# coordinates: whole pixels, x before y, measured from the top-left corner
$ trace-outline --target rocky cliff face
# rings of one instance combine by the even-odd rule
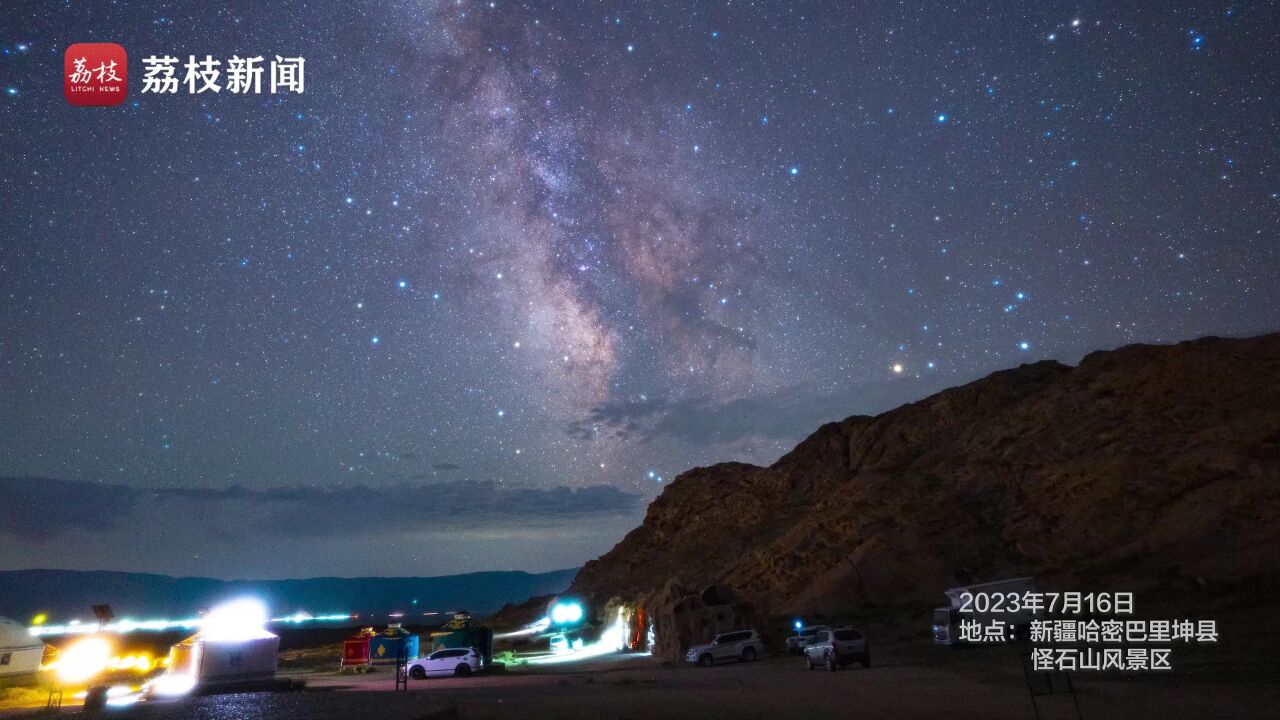
[[[1047,361],[1007,370],[874,417],[858,416],[824,426],[769,468],[733,463],[692,469],[676,478],[652,504],[643,523],[610,552],[584,566],[572,590],[603,603],[608,597],[640,598],[660,590],[672,577],[690,588],[722,582],[780,613],[846,613],[875,607],[937,605],[945,587],[1027,573],[1072,590],[1101,583],[1108,589],[1142,589],[1183,582],[1243,582],[1280,576],[1280,340],[1280,334],[1240,340],[1211,338],[1169,346],[1136,345],[1089,355],[1075,368]]]

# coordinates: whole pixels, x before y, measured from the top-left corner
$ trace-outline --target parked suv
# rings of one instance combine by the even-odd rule
[[[811,670],[819,666],[825,666],[830,672],[858,661],[865,667],[870,667],[870,658],[868,645],[865,635],[860,631],[852,628],[825,629],[816,634],[811,642],[805,646],[804,651],[807,667]]]
[[[764,646],[755,630],[742,630],[716,635],[710,644],[691,646],[686,656],[686,661],[705,667],[729,660],[752,662],[764,654]]]
[[[802,654],[803,648],[809,644],[817,633],[823,630],[830,629],[824,625],[806,627],[799,631],[794,635],[788,636],[786,640],[787,651],[792,654]]]
[[[426,657],[410,662],[408,668],[409,675],[415,679],[424,679],[432,677],[453,676],[465,677],[481,670],[483,665],[482,657],[472,648],[450,648],[436,651]]]

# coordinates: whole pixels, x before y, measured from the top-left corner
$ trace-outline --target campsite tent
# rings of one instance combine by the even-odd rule
[[[169,673],[190,675],[199,685],[211,685],[261,681],[274,678],[277,665],[278,637],[266,631],[250,636],[229,640],[205,640],[200,632],[171,646],[169,657]]]
[[[9,619],[0,617],[0,677],[35,674],[39,669],[46,645],[40,640],[30,635],[25,627]]]
[[[370,639],[376,635],[372,627],[364,627],[358,632],[344,641],[341,667],[361,666],[370,664]]]
[[[407,660],[412,661],[419,658],[419,636],[410,633],[397,623],[388,626],[383,632],[371,638],[369,642],[370,663],[376,665],[396,665],[399,654],[403,651]]]
[[[456,613],[453,620],[431,635],[431,651],[448,648],[473,648],[481,655],[486,666],[492,662],[493,631],[474,620],[467,613]]]

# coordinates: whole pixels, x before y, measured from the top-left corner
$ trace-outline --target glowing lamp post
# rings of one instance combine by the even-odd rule
[[[552,607],[549,614],[552,625],[558,627],[568,627],[581,623],[585,613],[581,603],[574,601],[558,601]]]

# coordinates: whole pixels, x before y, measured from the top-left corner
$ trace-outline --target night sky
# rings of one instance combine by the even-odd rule
[[[639,522],[644,506],[681,470],[724,460],[770,463],[823,422],[888,408],[1008,366],[1132,343],[1262,333],[1280,328],[1280,102],[1280,10],[1268,3],[878,3],[356,2],[271,3],[37,2],[6,3],[0,43],[0,511],[0,568],[68,567],[242,577],[391,574],[572,567],[606,550]],[[144,56],[305,56],[305,93],[141,95]],[[62,55],[69,43],[118,41],[129,51],[129,99],[119,107],[71,107],[62,95]]]

